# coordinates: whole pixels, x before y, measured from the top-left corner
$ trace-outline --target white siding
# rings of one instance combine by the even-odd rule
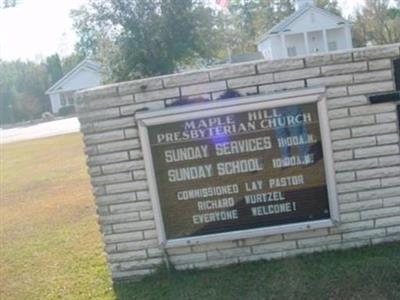
[[[300,17],[291,24],[287,28],[291,33],[295,33],[315,31],[325,29],[335,28],[339,26],[336,24],[342,20],[338,17],[337,19],[331,16],[326,15],[319,10],[313,9],[309,9],[304,15]]]
[[[345,27],[345,34],[346,44],[346,48],[344,49],[352,49],[353,47],[352,37],[352,33],[351,26],[349,25]]]
[[[271,39],[268,39],[258,44],[257,49],[260,52],[264,55],[264,58],[269,59],[273,59],[273,56],[271,48]]]
[[[274,35],[276,36],[272,36],[258,44],[257,48],[259,52],[261,52],[264,56],[264,58],[273,60],[274,59],[278,59],[283,58],[285,57],[282,46],[280,35]]]
[[[62,85],[57,88],[57,92],[53,93],[49,95],[53,113],[58,113],[60,108],[62,107],[60,99],[60,93],[71,91],[76,91],[89,88],[95,87],[101,85],[101,75],[100,73],[84,67],[79,70],[75,73],[71,74],[63,83]],[[68,106],[69,104],[65,105]]]
[[[295,47],[296,49],[297,56],[306,54],[306,52],[304,40],[304,35],[302,34],[296,34],[294,35],[287,35],[285,36],[286,40],[286,48]]]
[[[314,53],[325,52],[326,50],[324,43],[322,31],[316,31],[312,32],[308,32],[307,34],[309,46],[310,53]]]
[[[259,51],[263,53],[266,59],[279,59],[288,57],[285,54],[287,49],[292,47],[296,47],[296,56],[303,55],[310,53],[319,53],[329,51],[328,46],[330,42],[332,46],[337,46],[331,48],[331,51],[337,50],[352,49],[352,44],[351,25],[347,24],[343,25],[343,19],[339,17],[314,7],[307,11],[292,23],[287,26],[284,31],[279,34],[269,36],[258,44]],[[285,46],[281,40],[281,34],[285,34]],[[304,39],[304,34],[307,34],[308,50]]]
[[[49,95],[51,104],[52,112],[54,114],[58,113],[58,112],[61,107],[60,98],[58,93],[56,94],[51,94]]]
[[[86,69],[82,69],[78,72],[69,78],[61,87],[63,91],[73,91],[94,87],[100,85],[101,81],[101,76],[99,73],[85,68]]]
[[[283,58],[284,57],[284,53],[281,42],[280,37],[281,36],[274,36],[272,37],[271,38],[271,48],[272,58],[275,59]]]
[[[346,42],[344,28],[337,28],[335,29],[327,30],[327,33],[328,43],[332,42],[336,42],[337,46],[337,50],[346,49]]]

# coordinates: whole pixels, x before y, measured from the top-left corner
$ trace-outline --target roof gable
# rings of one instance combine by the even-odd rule
[[[323,10],[316,8],[312,8],[304,13],[302,16],[295,20],[284,29],[284,32],[294,32],[292,33],[301,32],[307,32],[326,29],[330,29],[334,28],[341,27],[344,23],[343,19],[335,15],[329,13],[325,10]]]
[[[74,77],[79,75],[83,70],[87,70],[92,72],[94,73],[98,73],[100,74],[101,69],[101,65],[87,58],[82,61],[70,71],[61,78],[48,89],[45,93],[46,94],[51,94],[60,90],[64,84],[65,84],[69,81]]]
[[[339,26],[338,23],[351,24],[350,22],[345,19],[326,10],[321,8],[319,8],[313,5],[306,4],[289,16],[284,19],[273,27],[258,40],[258,43],[262,42],[270,36],[291,30],[291,26],[296,27],[297,24],[301,24],[309,22],[306,18],[311,13],[315,14],[317,18],[324,18],[328,22],[332,23],[334,25]]]

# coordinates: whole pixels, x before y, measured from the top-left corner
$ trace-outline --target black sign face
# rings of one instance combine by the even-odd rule
[[[164,229],[167,239],[183,238],[295,223],[330,219],[330,215],[317,103],[307,103],[280,107],[255,110],[148,126],[148,134]]]

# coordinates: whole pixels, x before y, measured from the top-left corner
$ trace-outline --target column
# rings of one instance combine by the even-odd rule
[[[288,53],[286,45],[285,36],[286,35],[282,34],[280,36],[281,40],[281,44],[283,49],[282,48],[283,58],[287,58],[288,57]]]
[[[325,29],[322,31],[323,37],[323,41],[325,52],[328,52],[329,50],[328,46],[327,33]]]
[[[309,54],[310,52],[308,40],[308,36],[307,32],[304,32],[303,36],[304,40],[305,50],[306,54]]]
[[[353,48],[352,37],[351,31],[351,27],[350,26],[346,26],[342,29],[344,30],[344,34],[346,41],[346,49],[350,49]]]

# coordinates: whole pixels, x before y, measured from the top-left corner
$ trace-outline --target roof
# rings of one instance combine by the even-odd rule
[[[90,58],[86,58],[83,60],[76,66],[70,71],[61,78],[48,89],[45,93],[46,94],[51,94],[58,91],[60,87],[72,77],[78,73],[79,73],[79,71],[83,69],[87,69],[100,73],[102,66],[98,63],[89,59]]]
[[[317,7],[314,5],[309,4],[305,4],[300,8],[290,15],[277,24],[273,26],[270,30],[260,37],[257,41],[257,43],[259,43],[263,41],[269,36],[274,34],[278,34],[284,31],[291,24],[302,16],[307,12],[312,9],[316,10],[328,16],[328,17],[332,17],[337,18],[339,22],[343,22],[347,24],[350,24],[350,22],[340,16],[337,15],[332,13],[327,10]]]

